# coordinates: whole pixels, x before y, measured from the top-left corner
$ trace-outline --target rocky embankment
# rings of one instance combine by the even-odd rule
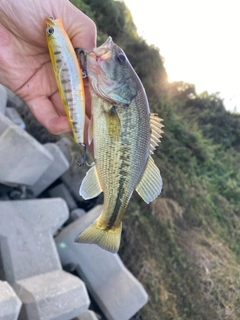
[[[141,284],[126,268],[117,254],[113,255],[94,245],[74,244],[75,237],[100,214],[101,206],[96,206],[87,212],[79,207],[79,197],[78,192],[80,181],[75,178],[71,168],[70,143],[68,139],[64,137],[55,143],[42,144],[25,130],[25,124],[17,110],[24,103],[17,96],[0,85],[0,320],[20,319],[25,320],[68,320],[72,319],[85,320],[103,319],[116,320],[128,320],[147,303],[148,296]]]

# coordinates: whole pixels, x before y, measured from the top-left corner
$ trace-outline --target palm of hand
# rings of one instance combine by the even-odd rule
[[[66,117],[58,117],[65,114],[57,88],[48,51],[45,35],[36,38],[34,42],[27,38],[20,38],[0,24],[0,62],[1,66],[0,73],[0,79],[5,79],[4,85],[6,85],[23,99],[24,99],[39,122],[44,124],[52,133],[57,133],[70,130],[70,128]],[[28,34],[26,29],[26,35]]]
[[[96,28],[92,20],[90,19],[77,9],[68,1],[63,1],[49,0],[45,2],[41,0],[35,2],[21,1],[21,7],[15,2],[7,0],[0,10],[0,83],[6,86],[20,96],[28,105],[37,120],[51,132],[57,134],[70,131],[70,126],[68,122],[58,90],[52,67],[48,50],[44,26],[44,20],[52,11],[52,7],[56,8],[52,14],[56,17],[63,17],[70,37],[75,47],[81,47],[89,49],[93,48],[95,43]],[[85,89],[87,107],[86,112],[89,117],[90,111],[90,100],[88,86]],[[1,12],[6,5],[6,12]]]

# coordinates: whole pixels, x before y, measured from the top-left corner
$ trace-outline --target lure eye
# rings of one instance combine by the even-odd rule
[[[126,62],[126,58],[124,54],[123,53],[119,53],[117,56],[117,60],[120,64],[124,64]]]
[[[50,35],[52,35],[54,32],[54,28],[51,27],[47,29],[47,33]]]

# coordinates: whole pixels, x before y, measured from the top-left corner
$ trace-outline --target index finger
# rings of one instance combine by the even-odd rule
[[[87,50],[91,50],[95,47],[96,43],[96,26],[94,22],[87,16],[81,11],[74,6],[71,2],[68,3],[69,7],[69,15],[64,15],[62,18],[64,26],[72,43],[74,48],[78,48],[79,47]],[[71,16],[71,19],[69,19],[69,16]]]

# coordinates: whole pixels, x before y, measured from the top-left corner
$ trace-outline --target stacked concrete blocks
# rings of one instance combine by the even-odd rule
[[[61,265],[53,239],[53,235],[56,231],[68,218],[68,209],[65,202],[61,199],[41,199],[39,200],[5,201],[0,202],[0,239],[2,262],[5,278],[12,286],[23,304],[20,314],[19,320],[67,320],[75,317],[87,311],[90,301],[84,283],[78,278],[62,270]]]
[[[49,196],[54,198],[55,197],[59,197],[63,198],[66,202],[68,206],[69,210],[73,210],[77,208],[77,204],[71,193],[68,188],[67,188],[65,184],[61,183],[56,186],[50,189],[48,192]]]
[[[64,265],[74,264],[80,276],[84,281],[89,291],[108,320],[128,320],[146,304],[148,299],[147,293],[139,282],[126,268],[116,253],[115,255],[103,250],[96,245],[80,244],[73,243],[76,236],[98,217],[102,209],[102,206],[97,206],[86,214],[66,227],[55,239],[62,264]]]
[[[32,191],[35,197],[39,196],[44,190],[60,177],[63,173],[67,171],[69,167],[69,163],[65,156],[57,144],[53,143],[48,143],[44,145],[44,146],[48,152],[52,155],[53,159],[53,160],[50,165],[41,176],[37,182],[30,188]]]
[[[21,302],[12,288],[6,281],[0,281],[0,320],[17,320],[22,303]]]
[[[38,142],[22,129],[14,125],[8,127],[0,137],[0,155],[1,153],[0,162],[0,181],[8,183],[23,185],[34,185],[51,164],[53,162],[53,158],[51,154]]]
[[[93,311],[89,310],[88,311],[81,315],[76,318],[72,319],[75,320],[99,320],[99,319]]]
[[[147,301],[148,297],[142,286],[125,267],[118,256],[107,252],[94,245],[75,244],[73,239],[100,214],[101,206],[97,207],[86,214],[78,208],[75,200],[82,200],[78,193],[81,180],[69,166],[71,160],[69,140],[63,138],[58,143],[42,145],[31,136],[23,130],[23,123],[11,109],[7,110],[7,99],[11,106],[21,106],[23,101],[9,90],[0,85],[0,183],[17,186],[27,186],[32,192],[33,196],[37,197],[61,176],[62,183],[48,191],[51,197],[61,196],[63,198],[13,201],[0,201],[0,279],[5,280],[0,282],[0,320],[98,320],[96,314],[88,309],[90,301],[84,283],[77,277],[62,270],[61,261],[64,266],[75,265],[78,273],[85,283],[96,302],[108,320],[129,320]],[[62,230],[56,239],[57,249],[53,240],[53,236],[62,226],[67,219],[72,223]],[[72,211],[69,220],[68,209]],[[82,179],[86,173],[82,172]]]

